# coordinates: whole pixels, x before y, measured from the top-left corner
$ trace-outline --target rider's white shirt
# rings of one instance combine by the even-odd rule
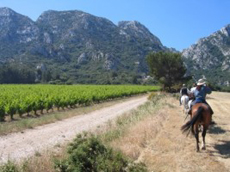
[[[191,93],[195,93],[194,92],[196,89],[196,87],[192,87],[190,91]]]

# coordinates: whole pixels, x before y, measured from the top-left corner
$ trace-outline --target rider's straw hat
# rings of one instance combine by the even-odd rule
[[[202,79],[199,79],[197,83],[197,85],[204,85],[205,83],[206,82]]]

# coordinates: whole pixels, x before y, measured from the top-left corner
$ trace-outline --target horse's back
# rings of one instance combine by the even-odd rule
[[[201,113],[202,117],[201,119],[200,117],[200,123],[201,123],[207,126],[210,124],[211,120],[211,113],[209,108],[207,104],[203,103],[199,103],[195,104],[192,108],[192,116],[196,115],[197,113]]]
[[[197,103],[192,107],[193,111],[197,111],[199,108],[199,107],[203,108],[203,109],[207,114],[209,112],[210,114],[210,111],[208,105],[204,103]]]
[[[189,100],[189,97],[187,95],[183,95],[181,98],[182,105],[183,103],[186,104],[187,104]]]

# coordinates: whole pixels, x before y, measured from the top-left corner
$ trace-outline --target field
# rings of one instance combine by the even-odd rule
[[[108,107],[92,113],[62,121],[30,130],[20,133],[3,136],[1,141],[3,148],[1,154],[13,158],[15,153],[15,160],[25,153],[29,153],[26,149],[31,150],[37,147],[35,157],[36,160],[29,163],[34,171],[44,171],[41,169],[50,169],[46,171],[54,171],[52,168],[52,158],[47,161],[48,157],[42,149],[50,142],[55,143],[48,141],[52,136],[59,137],[54,141],[68,140],[69,137],[65,131],[71,132],[75,129],[78,131],[87,129],[84,127],[94,127],[88,130],[98,133],[105,133],[105,138],[108,144],[116,150],[120,150],[124,154],[136,162],[141,162],[145,164],[149,171],[163,171],[167,172],[176,171],[185,172],[208,171],[213,172],[218,171],[229,172],[230,166],[229,160],[230,156],[230,141],[229,114],[230,108],[229,93],[213,92],[207,99],[208,103],[212,106],[214,113],[213,119],[217,124],[211,125],[206,136],[206,142],[207,150],[196,153],[195,138],[191,135],[187,137],[181,132],[180,128],[185,122],[185,116],[182,111],[182,107],[179,104],[178,100],[168,94],[162,94],[155,96],[143,106],[134,111],[125,114],[121,116],[115,121],[116,125],[111,127],[111,122],[107,123],[108,126],[103,126],[105,119],[110,113],[115,120],[116,112],[123,111],[128,107],[135,104],[134,101],[138,101],[142,105],[146,100],[147,96],[137,98],[133,97],[131,101],[124,104]],[[57,146],[50,146],[57,157],[57,151],[62,148],[61,143]],[[9,154],[4,154],[7,149]],[[36,137],[40,141],[35,141]],[[23,151],[18,154],[17,151]],[[16,150],[12,151],[13,147]],[[52,153],[51,157],[55,156]],[[32,147],[27,145],[33,145]],[[45,135],[50,133],[50,135]]]
[[[99,102],[120,97],[128,96],[147,92],[160,89],[159,87],[149,86],[120,85],[83,85],[0,85],[0,121],[4,121],[6,116],[10,116],[11,119],[13,119],[15,114],[19,114],[20,117],[24,114],[30,115],[32,112],[36,115],[39,110],[42,115],[44,109],[48,112],[48,111],[52,109],[57,108],[57,110],[72,107],[92,104],[90,103],[95,102]]]

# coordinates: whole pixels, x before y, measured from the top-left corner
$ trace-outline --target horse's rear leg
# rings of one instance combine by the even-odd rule
[[[199,135],[198,126],[196,126],[195,129],[195,135],[197,147],[197,152],[201,151],[200,150],[199,145]]]
[[[203,126],[203,130],[202,134],[203,140],[202,150],[206,150],[205,142],[206,130],[205,126]]]

